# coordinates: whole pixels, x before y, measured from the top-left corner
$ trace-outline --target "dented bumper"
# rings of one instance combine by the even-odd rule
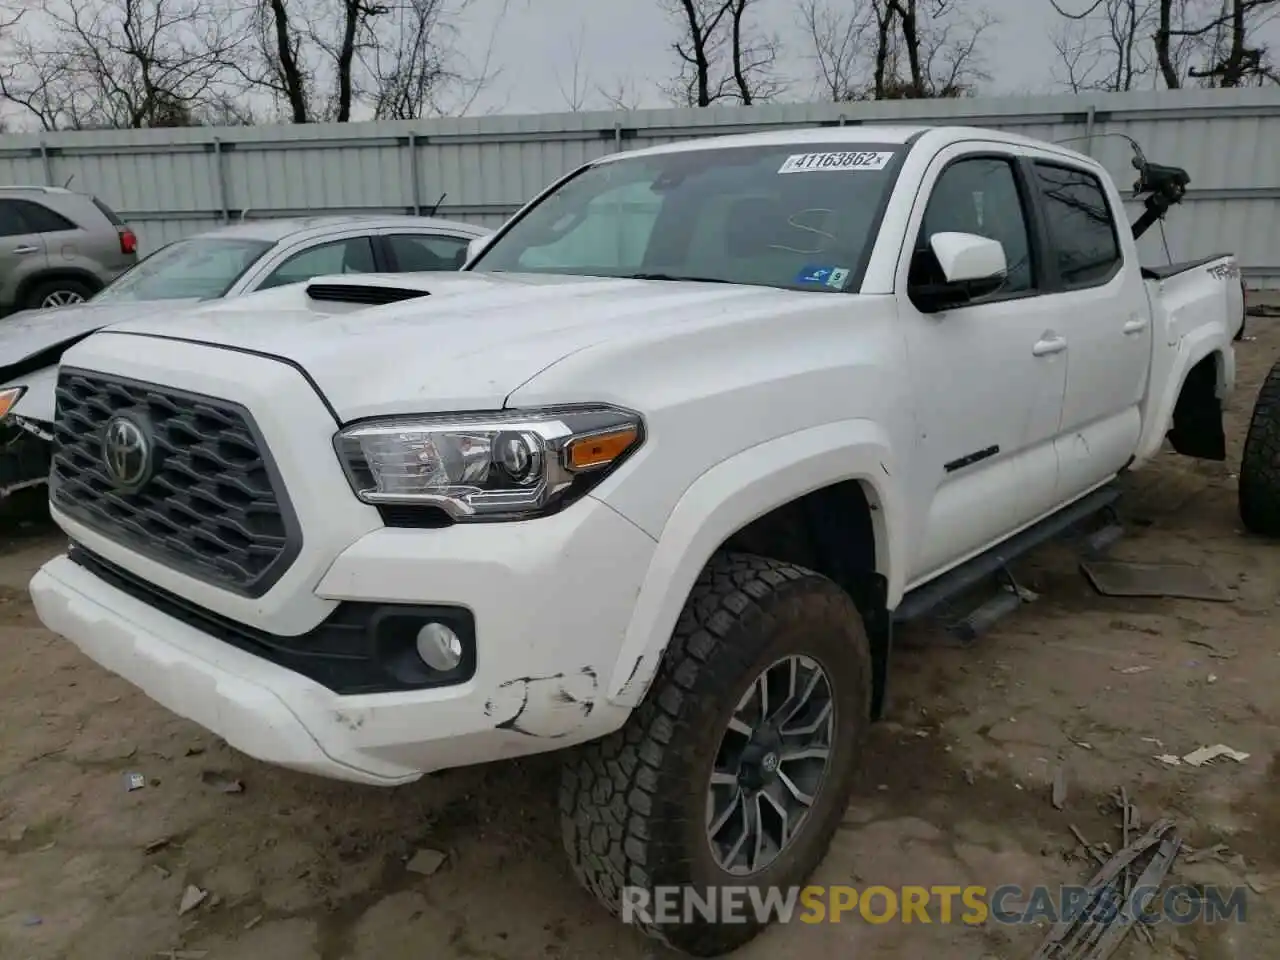
[[[0,500],[6,500],[21,491],[44,486],[48,478],[52,448],[51,425],[19,417],[9,416],[0,422]]]
[[[271,763],[337,779],[388,786],[411,781],[429,772],[567,747],[605,735],[621,725],[629,711],[609,703],[604,693],[631,611],[634,594],[652,556],[654,541],[606,506],[589,498],[561,514],[524,524],[461,525],[438,530],[378,530],[362,537],[338,556],[314,591],[326,599],[378,605],[451,605],[474,615],[475,669],[469,680],[444,687],[340,694],[332,682],[202,629],[198,618],[152,601],[65,554],[46,563],[30,584],[39,619],[101,665],[128,680],[171,711],[206,727],[246,754]],[[305,637],[284,638],[296,648]]]

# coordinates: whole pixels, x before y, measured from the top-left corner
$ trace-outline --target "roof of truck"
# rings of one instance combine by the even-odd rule
[[[809,144],[848,144],[853,147],[862,144],[905,144],[923,134],[935,134],[942,143],[982,139],[1017,145],[1034,146],[1040,148],[1051,147],[1054,151],[1088,160],[1087,155],[1063,146],[998,129],[951,125],[901,125],[859,124],[844,126],[821,126],[775,130],[744,134],[713,136],[650,147],[606,156],[603,160],[632,156],[660,154],[698,150],[757,146],[801,146]]]

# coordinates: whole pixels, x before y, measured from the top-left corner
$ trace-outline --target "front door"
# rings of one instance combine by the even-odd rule
[[[43,236],[32,228],[22,216],[20,202],[0,199],[0,306],[8,302],[16,309],[22,309],[26,304],[15,301],[24,280],[44,270],[47,266],[46,246]]]
[[[1120,243],[1120,231],[1130,227],[1114,213],[1121,208],[1119,195],[1110,197],[1102,179],[1095,173],[1059,159],[1034,158],[1033,168],[1050,240],[1050,269],[1057,273],[1057,292],[1047,298],[1070,317],[1069,329],[1063,331],[1068,342],[1067,380],[1058,450],[1060,503],[1074,500],[1122,470],[1137,447],[1142,430],[1140,406],[1146,391],[1152,348],[1152,317],[1138,262],[1123,252],[1134,245]]]
[[[900,265],[898,291],[910,351],[918,431],[910,502],[927,505],[925,515],[914,519],[912,584],[931,577],[977,553],[1035,519],[1051,506],[1057,483],[1056,441],[1067,374],[1058,326],[1063,319],[1044,310],[1041,269],[1034,254],[1039,236],[1025,168],[1007,147],[963,144],[943,151],[930,167],[907,234],[915,243]],[[929,269],[928,237],[939,232],[973,233],[1001,241],[1009,266],[1003,289],[961,308],[923,314],[912,305],[908,291],[913,273]]]

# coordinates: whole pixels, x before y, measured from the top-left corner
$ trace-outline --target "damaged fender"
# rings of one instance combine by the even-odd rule
[[[845,480],[858,480],[866,486],[873,514],[878,572],[887,578],[890,606],[900,597],[905,584],[904,511],[897,488],[886,482],[896,469],[895,457],[882,427],[868,420],[856,419],[821,425],[750,448],[722,462],[698,478],[679,500],[664,526],[608,684],[607,697],[616,706],[634,707],[640,703],[656,671],[680,612],[698,576],[716,549],[732,534],[772,510],[817,489]]]

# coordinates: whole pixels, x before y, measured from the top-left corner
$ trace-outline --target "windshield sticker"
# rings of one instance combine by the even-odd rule
[[[829,266],[806,266],[797,276],[794,282],[803,285],[819,285],[831,288],[841,288],[847,279],[850,272],[848,268]]]
[[[798,154],[789,156],[778,170],[779,174],[810,172],[832,172],[866,170],[883,170],[894,156],[893,152],[858,151]]]

